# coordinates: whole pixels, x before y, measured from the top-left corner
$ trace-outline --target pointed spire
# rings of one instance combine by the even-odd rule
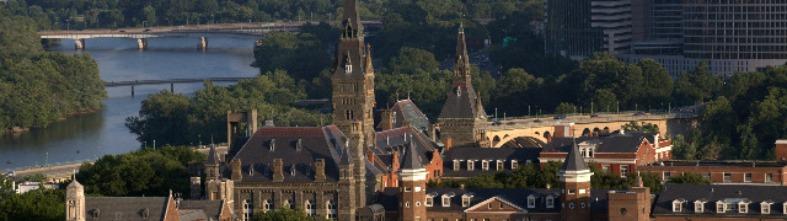
[[[364,65],[365,69],[365,74],[373,74],[374,72],[373,62],[372,60],[371,47],[368,43],[366,46],[365,59]]]
[[[567,156],[561,169],[564,171],[580,171],[587,170],[589,169],[583,158],[580,154],[580,152],[578,146],[576,142],[575,138],[572,146]]]
[[[419,169],[423,168],[423,162],[415,146],[415,141],[410,136],[410,141],[408,146],[404,153],[403,162],[401,166],[402,169]]]
[[[220,163],[220,160],[218,154],[217,155],[215,144],[210,145],[210,149],[208,155],[207,164],[214,165],[216,165]]]
[[[363,33],[363,27],[358,13],[358,9],[357,0],[344,0],[343,10],[344,9],[343,25],[345,28],[345,33],[350,35],[348,37],[361,37]]]
[[[466,83],[469,83],[470,71],[470,66],[469,59],[466,42],[465,37],[466,39],[463,23],[460,23],[458,30],[457,38],[456,55],[456,60],[454,69],[455,81],[466,81]]]

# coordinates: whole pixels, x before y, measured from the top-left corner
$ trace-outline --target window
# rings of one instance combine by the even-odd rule
[[[427,194],[424,202],[424,205],[427,207],[432,207],[433,205],[433,201],[434,195],[429,194],[428,196]]]
[[[569,202],[569,207],[570,209],[574,209],[575,207],[575,205],[572,201],[570,204]]]
[[[552,209],[550,208],[554,208],[554,197],[550,195],[551,196],[547,196],[545,202],[546,200],[546,207]]]
[[[770,214],[771,212],[771,208],[772,202],[768,201],[766,201],[761,203],[761,214]]]
[[[251,206],[248,202],[247,200],[243,200],[242,203],[242,208],[243,210],[241,220],[243,221],[247,221],[251,220],[252,214]]]
[[[620,168],[620,176],[625,178],[627,175],[629,171],[628,165],[621,165]]]
[[[724,183],[728,183],[732,182],[732,174],[729,172],[724,172],[723,175],[723,181]]]
[[[705,179],[710,180],[711,180],[711,173],[709,172],[705,173],[702,174],[702,175]]]
[[[568,195],[572,195],[576,194],[576,190],[572,189],[567,189],[567,191]]]
[[[785,202],[781,205],[783,206],[782,210],[783,208],[783,214],[787,214],[787,202]]]
[[[504,170],[504,164],[503,160],[497,160],[496,165],[496,169],[497,171],[501,171]]]
[[[764,182],[767,183],[773,182],[773,174],[771,173],[766,173],[765,175]]]
[[[527,208],[535,208],[536,199],[535,196],[531,195],[530,194],[527,198]]]
[[[471,202],[472,197],[473,199],[473,195],[474,194],[468,193],[462,195],[462,207],[469,207]]]
[[[489,170],[489,161],[485,160],[482,160],[482,170],[487,171]]]
[[[460,169],[460,160],[453,160],[453,170],[455,171],[459,171]]]
[[[467,170],[469,171],[473,171],[474,169],[474,160],[467,160]]]
[[[744,201],[740,201],[738,205],[738,213],[743,214],[747,214],[748,212],[748,206],[749,202]]]
[[[664,171],[663,174],[663,179],[661,180],[668,181],[669,181],[669,180],[671,176],[671,172],[667,171]]]
[[[748,183],[752,182],[752,173],[744,173],[744,182]]]
[[[516,160],[511,160],[511,169],[513,170],[517,169],[518,165],[518,161]]]
[[[694,202],[694,212],[697,213],[704,213],[704,208],[705,202],[700,200],[698,200]]]
[[[716,213],[722,214],[725,213],[725,212],[727,208],[727,204],[722,201],[717,201],[716,204]]]
[[[337,212],[335,204],[331,201],[327,201],[326,204],[326,218],[330,220],[336,220],[337,218]]]
[[[680,199],[675,199],[677,200],[673,200],[672,205],[672,211],[678,213],[682,212],[683,210],[683,204],[684,200]]]
[[[451,205],[451,198],[454,196],[453,193],[448,193],[450,194],[445,194],[442,196],[441,203],[443,207],[450,207]]]
[[[314,213],[314,208],[310,201],[308,200],[306,200],[304,204],[304,207],[306,215],[312,217]]]
[[[270,203],[266,200],[265,199],[262,203],[263,211],[263,213],[267,213],[271,208]]]

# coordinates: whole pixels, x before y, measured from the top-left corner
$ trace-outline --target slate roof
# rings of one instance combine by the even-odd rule
[[[202,213],[208,217],[213,219],[218,220],[220,214],[222,210],[222,200],[184,200],[180,202],[179,209],[182,210],[197,210],[202,211]],[[183,219],[183,217],[180,218]]]
[[[470,177],[498,172],[496,169],[496,160],[504,160],[504,170],[511,170],[511,160],[517,160],[519,166],[523,166],[529,161],[532,163],[538,163],[538,158],[541,148],[486,148],[464,147],[456,147],[448,150],[443,154],[444,168],[444,177]],[[482,170],[481,160],[490,160],[494,161],[490,165],[490,169],[487,171]],[[478,160],[474,165],[474,171],[468,171],[466,160]],[[460,170],[454,170],[454,160],[460,160]]]
[[[427,211],[441,212],[453,211],[460,212],[477,204],[493,197],[498,197],[514,204],[521,208],[528,210],[529,213],[560,213],[560,189],[527,188],[519,189],[493,189],[471,188],[462,189],[460,188],[427,188],[426,194],[434,196],[433,207],[427,207]],[[397,196],[398,192],[398,188],[387,188],[382,192],[378,193],[377,202],[382,205],[388,211],[398,211],[399,202]],[[591,191],[591,208],[595,211],[602,211],[606,214],[607,204],[607,191],[595,189]],[[450,207],[443,207],[441,202],[443,194],[452,194]],[[472,194],[470,206],[466,207],[462,207],[462,195],[467,193]],[[536,197],[535,208],[527,208],[527,197],[531,195]],[[546,208],[546,200],[547,196],[552,196],[554,200],[554,208]]]
[[[393,157],[392,155],[394,151],[400,151],[400,154],[406,153],[408,151],[402,151],[409,148],[410,144],[414,144],[415,148],[415,152],[419,153],[420,159],[423,165],[427,164],[432,158],[434,154],[440,154],[439,146],[428,137],[417,129],[410,127],[403,127],[377,132],[376,135],[376,143],[374,151],[380,163],[384,164],[385,167],[389,167],[394,164],[392,163]],[[402,168],[404,165],[404,155],[400,155],[401,164]]]
[[[244,181],[273,181],[273,159],[282,159],[284,164],[284,182],[310,182],[314,180],[313,166],[316,159],[325,159],[326,181],[339,181],[339,164],[342,150],[345,149],[345,137],[335,125],[322,127],[308,127],[294,128],[290,127],[268,128],[260,128],[237,153],[232,159],[241,159]],[[299,139],[302,144],[298,147]],[[294,169],[293,174],[290,172]]]
[[[557,138],[553,138],[552,141],[544,146],[544,152],[568,152],[571,148],[575,139],[578,144],[587,143],[592,143],[596,144],[595,152],[598,153],[608,152],[625,153],[632,153],[637,151],[642,141],[647,139],[648,136],[652,137],[652,135],[643,134],[617,134],[601,137],[589,137],[569,138],[565,137]]]
[[[473,119],[477,116],[486,116],[486,114],[482,108],[476,108],[477,99],[479,99],[473,87],[461,83],[460,85],[454,86],[448,94],[440,114],[439,118],[446,119],[446,118],[463,119]]]
[[[411,141],[408,146],[403,153],[403,158],[401,166],[402,169],[420,169],[424,168],[424,160],[422,160],[422,156],[418,151],[414,143],[414,142]]]
[[[742,200],[750,201],[747,214],[741,214],[736,211],[729,211],[724,215],[731,216],[740,216],[744,215],[760,217],[769,215],[761,213],[761,203],[765,201],[772,201],[770,216],[785,217],[782,208],[783,203],[787,202],[787,188],[780,186],[763,186],[741,185],[704,185],[682,184],[666,184],[664,190],[659,194],[654,203],[653,212],[654,215],[699,215],[695,213],[694,201],[702,199],[708,202],[704,204],[704,215],[716,214],[716,202],[720,200],[725,202],[736,203]],[[677,199],[683,199],[687,202],[683,206],[683,212],[675,213],[672,210],[672,202]]]
[[[578,146],[574,143],[567,156],[561,168],[562,171],[579,171],[588,170],[589,168],[582,157],[579,152]]]
[[[408,99],[403,99],[405,100],[400,100],[393,104],[393,106],[388,110],[396,114],[394,115],[395,121],[393,128],[397,128],[404,127],[408,123],[413,127],[421,131],[425,132],[429,130],[429,120],[427,117],[418,107],[412,100]],[[382,129],[379,123],[378,125],[378,129]]]
[[[162,220],[166,209],[167,197],[86,197],[86,220],[114,220],[135,221]]]

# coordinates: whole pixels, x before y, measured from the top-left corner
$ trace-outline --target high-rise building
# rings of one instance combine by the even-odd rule
[[[586,1],[564,0],[547,0],[545,14],[546,33],[545,40],[546,53],[559,55],[575,59],[580,59],[590,56],[594,53],[603,51],[613,54],[629,52],[633,36],[632,23],[632,0],[596,0]]]

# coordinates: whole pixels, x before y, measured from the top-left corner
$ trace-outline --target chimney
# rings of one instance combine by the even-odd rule
[[[284,164],[282,159],[280,158],[276,158],[273,162],[273,178],[274,182],[283,182],[284,180]]]
[[[247,119],[248,129],[249,135],[254,134],[258,129],[258,124],[257,120],[258,118],[258,114],[256,109],[252,109],[251,111],[247,113]]]
[[[393,129],[394,125],[394,117],[395,117],[392,111],[388,110],[384,110],[382,114],[382,116],[381,123],[382,121],[381,128],[383,130],[388,130]]]
[[[323,159],[317,159],[314,163],[315,176],[314,178],[315,182],[323,182],[326,180],[325,165],[325,160]]]
[[[783,161],[787,161],[787,139],[780,139],[775,142],[775,155],[777,160]]]
[[[240,159],[236,159],[231,161],[231,178],[232,180],[237,182],[242,180],[242,174],[241,161]]]

